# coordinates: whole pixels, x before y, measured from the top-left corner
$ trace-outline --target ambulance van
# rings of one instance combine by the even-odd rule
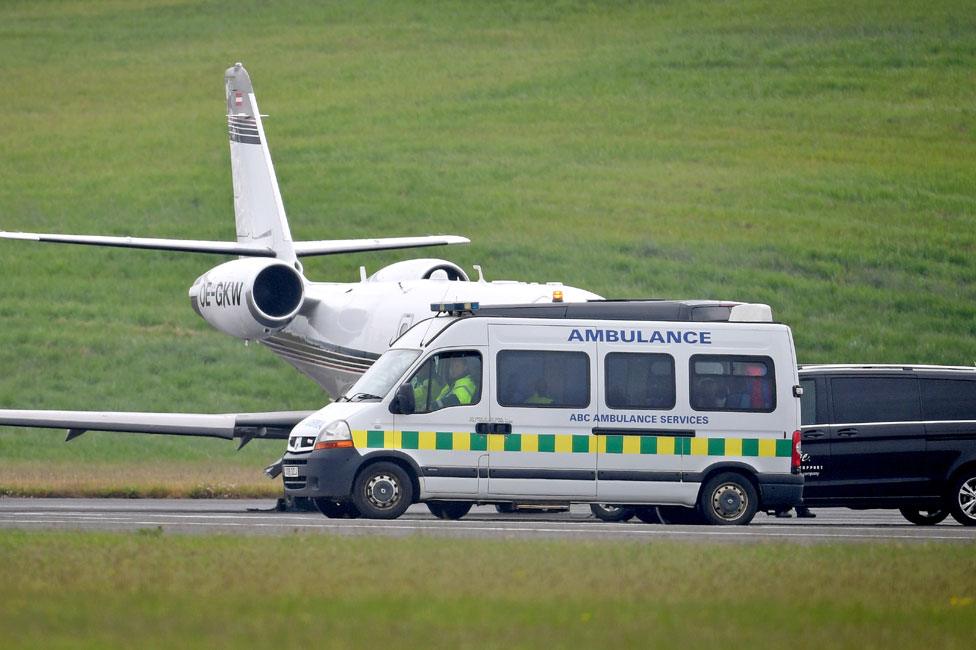
[[[600,301],[477,308],[477,304],[431,305],[438,315],[420,322],[401,335],[345,395],[299,423],[291,433],[282,468],[287,495],[312,498],[326,517],[398,518],[413,502],[425,502],[436,516],[452,519],[465,515],[474,503],[591,503],[694,507],[699,518],[714,524],[747,524],[757,511],[799,504],[804,479],[799,471],[800,390],[791,330],[775,322],[767,305],[699,301]]]

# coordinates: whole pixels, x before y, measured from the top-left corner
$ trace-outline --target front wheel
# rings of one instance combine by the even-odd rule
[[[976,526],[976,470],[970,469],[957,478],[949,495],[949,503],[951,515],[961,524],[967,526]]]
[[[634,508],[620,505],[606,504],[590,504],[590,508],[593,515],[599,519],[606,522],[619,522],[626,521],[634,517],[636,513]]]
[[[360,471],[353,484],[352,503],[367,519],[395,519],[405,512],[413,501],[413,488],[410,478],[405,470],[398,465],[388,462],[377,462]]]
[[[707,523],[715,525],[746,525],[753,519],[758,507],[758,495],[751,482],[740,474],[728,472],[716,475],[703,486],[699,499],[699,512]]]
[[[473,502],[437,501],[428,501],[426,504],[431,513],[439,519],[454,520],[460,519],[467,514],[473,506]]]
[[[916,525],[925,526],[936,525],[945,519],[949,514],[947,510],[943,508],[924,510],[909,508],[900,508],[899,510],[903,517],[910,522]]]

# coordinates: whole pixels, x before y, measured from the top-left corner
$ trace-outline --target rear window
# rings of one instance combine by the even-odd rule
[[[693,355],[690,361],[690,399],[692,408],[699,411],[772,412],[776,405],[775,373],[772,359],[765,357],[718,355]]]
[[[908,377],[836,377],[831,379],[831,394],[834,417],[833,422],[838,423],[902,422],[920,420],[916,379]]]
[[[538,408],[586,408],[590,401],[590,384],[589,357],[585,352],[535,351],[508,350],[499,352],[497,356],[497,400],[500,406]]]
[[[976,420],[976,381],[944,379],[921,379],[923,412],[925,420]]]
[[[675,404],[674,360],[670,355],[664,354],[636,353],[609,353],[605,360],[606,402],[608,407],[618,409],[672,409]]]

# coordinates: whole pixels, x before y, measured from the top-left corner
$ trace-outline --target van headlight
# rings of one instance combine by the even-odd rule
[[[332,449],[339,448],[350,448],[354,446],[350,429],[347,422],[343,420],[338,420],[330,423],[321,429],[316,438],[314,450]]]

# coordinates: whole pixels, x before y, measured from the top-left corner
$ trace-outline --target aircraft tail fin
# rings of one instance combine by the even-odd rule
[[[278,259],[292,263],[297,260],[259,110],[249,75],[240,62],[225,71],[228,128],[229,132],[237,239],[238,243],[270,248]]]

